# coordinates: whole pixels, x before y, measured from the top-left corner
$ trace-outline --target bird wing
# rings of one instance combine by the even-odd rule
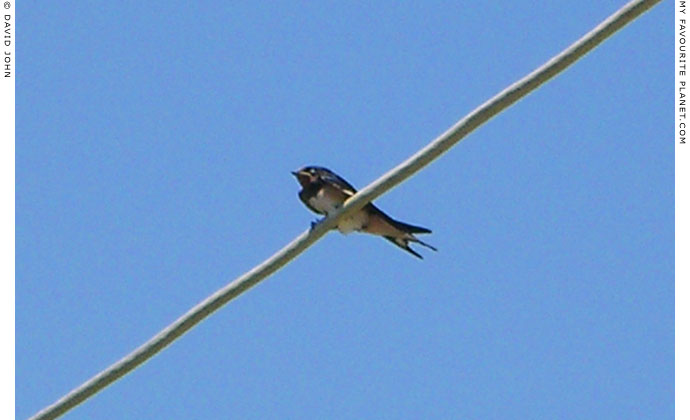
[[[326,183],[332,186],[341,191],[348,196],[353,196],[357,191],[351,184],[341,177],[333,173],[327,174],[321,174],[321,179]]]

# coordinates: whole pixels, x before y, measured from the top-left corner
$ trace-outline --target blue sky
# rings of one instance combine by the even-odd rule
[[[288,172],[308,163],[327,166],[361,188],[426,144],[466,113],[570,44],[625,3],[605,0],[594,2],[449,2],[350,4],[331,2],[298,6],[290,2],[95,2],[69,6],[21,3],[16,106],[16,415],[28,417],[135,348],[194,305],[274,252],[308,227],[314,216],[297,200],[298,185]],[[674,269],[671,2],[663,2],[558,77],[469,136],[446,155],[375,202],[395,218],[434,230],[426,240],[440,249],[420,261],[377,237],[331,233],[278,273],[216,313],[148,363],[69,413],[65,418],[245,418],[672,418],[674,399]]]

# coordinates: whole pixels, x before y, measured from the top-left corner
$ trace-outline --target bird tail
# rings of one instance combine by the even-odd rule
[[[384,236],[384,238],[404,250],[410,253],[418,258],[423,259],[423,257],[409,246],[409,243],[412,242],[418,243],[433,250],[434,252],[438,250],[434,247],[416,238],[410,234],[409,237],[402,238],[398,237]]]
[[[408,252],[420,259],[423,259],[423,257],[409,246],[409,240],[399,238],[395,238],[390,236],[384,236],[385,240],[386,239],[395,245]]]
[[[413,239],[409,239],[409,241],[417,243],[426,247],[434,251],[438,251],[435,247],[429,244],[422,241],[415,237],[411,238]]]
[[[393,219],[389,219],[391,224],[398,229],[408,233],[417,234],[428,234],[433,232],[431,230],[423,227],[407,224]],[[425,244],[423,242],[419,241],[421,244]]]

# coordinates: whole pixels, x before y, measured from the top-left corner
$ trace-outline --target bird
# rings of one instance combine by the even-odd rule
[[[417,243],[437,252],[436,248],[418,239],[414,234],[428,234],[432,231],[426,228],[401,222],[392,218],[370,202],[352,215],[339,221],[337,228],[341,233],[346,234],[356,231],[381,236],[392,243],[418,258],[423,259],[421,255],[410,247],[410,243]],[[329,169],[318,166],[307,166],[292,172],[301,186],[298,196],[305,206],[315,213],[327,216],[339,209],[347,200],[356,193],[356,189],[344,179]]]

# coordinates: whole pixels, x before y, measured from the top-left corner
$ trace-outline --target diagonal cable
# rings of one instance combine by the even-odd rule
[[[354,212],[403,181],[444,153],[475,129],[562,71],[628,23],[659,2],[661,0],[633,0],[624,6],[566,49],[526,76],[508,87],[474,110],[421,150],[358,192],[337,212],[316,225],[312,230],[304,232],[269,258],[195,306],[182,316],[138,348],[33,416],[30,420],[53,419],[65,413],[137,367],[167,346],[209,315],[286,264],[335,227],[340,219]]]

